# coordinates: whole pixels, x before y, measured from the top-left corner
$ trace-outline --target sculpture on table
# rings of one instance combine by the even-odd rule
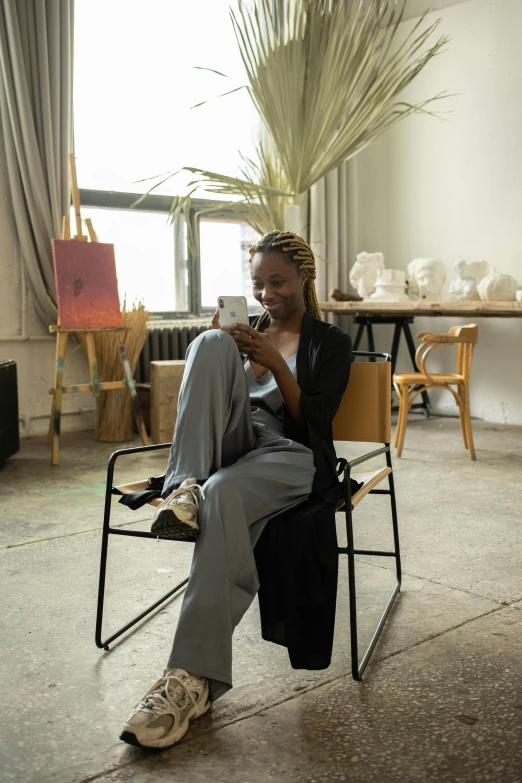
[[[389,269],[381,269],[378,273],[375,292],[370,296],[371,301],[394,302],[409,301],[409,297],[406,293],[406,284],[405,273],[403,270]]]
[[[477,291],[477,277],[469,273],[469,264],[464,260],[457,260],[454,265],[457,276],[450,284],[448,299],[451,301],[476,301],[481,299]]]
[[[349,279],[352,286],[356,289],[360,297],[367,298],[374,292],[376,283],[378,272],[384,269],[384,256],[381,252],[371,253],[364,251],[357,255],[356,261],[352,267],[349,274]]]
[[[441,299],[442,290],[446,279],[446,268],[444,263],[438,260],[430,258],[419,258],[411,261],[408,266],[408,277],[410,290],[412,294],[417,295],[419,299],[431,301],[437,301]]]
[[[466,268],[466,274],[475,277],[477,284],[485,277],[490,273],[491,269],[490,264],[486,261],[474,261],[472,262],[468,262]]]
[[[516,292],[519,286],[515,278],[506,274],[498,274],[493,266],[489,273],[477,284],[477,290],[480,297],[483,301],[516,301]]]

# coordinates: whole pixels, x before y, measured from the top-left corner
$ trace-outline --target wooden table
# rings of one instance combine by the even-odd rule
[[[391,302],[374,302],[370,300],[359,302],[339,302],[335,301],[321,302],[319,304],[323,312],[334,313],[340,315],[379,315],[396,317],[445,316],[466,318],[471,317],[522,317],[522,303],[516,302],[447,302],[413,301],[395,303]]]
[[[353,345],[353,350],[358,350],[363,334],[366,329],[368,340],[368,351],[375,351],[373,326],[379,324],[395,325],[391,351],[392,361],[392,374],[394,373],[399,349],[401,331],[404,335],[414,371],[417,371],[415,360],[415,346],[410,327],[416,317],[453,317],[474,319],[487,317],[504,318],[513,317],[522,318],[522,302],[450,302],[415,301],[399,302],[380,302],[368,300],[359,302],[345,302],[331,301],[319,303],[322,312],[340,315],[353,315],[359,327]],[[411,407],[422,407],[429,414],[430,404],[428,393],[424,392],[422,396],[423,402]]]

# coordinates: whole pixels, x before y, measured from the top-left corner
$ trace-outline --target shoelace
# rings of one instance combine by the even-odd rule
[[[183,709],[177,704],[184,692],[195,708],[196,701],[189,688],[182,678],[176,675],[169,675],[159,679],[145,697],[136,707],[135,712],[145,709],[158,714],[164,714],[176,709]],[[176,682],[179,685],[169,693],[169,687],[170,681]],[[181,695],[178,689],[181,688]]]
[[[202,486],[195,484],[190,486],[180,487],[172,492],[167,501],[169,505],[173,503],[174,499],[184,494],[188,494],[191,495],[194,502],[197,510],[199,509],[199,503],[200,497],[205,500],[205,494]]]

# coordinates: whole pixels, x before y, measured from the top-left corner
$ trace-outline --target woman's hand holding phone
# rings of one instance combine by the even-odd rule
[[[268,336],[257,331],[248,325],[239,323],[225,329],[232,335],[238,347],[240,353],[244,354],[255,363],[260,365],[273,372],[278,370],[285,362],[282,356]]]

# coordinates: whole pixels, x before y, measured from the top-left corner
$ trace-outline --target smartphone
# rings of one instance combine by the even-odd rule
[[[220,326],[230,327],[235,323],[249,325],[248,314],[247,301],[244,296],[222,296],[218,298],[219,320]]]

